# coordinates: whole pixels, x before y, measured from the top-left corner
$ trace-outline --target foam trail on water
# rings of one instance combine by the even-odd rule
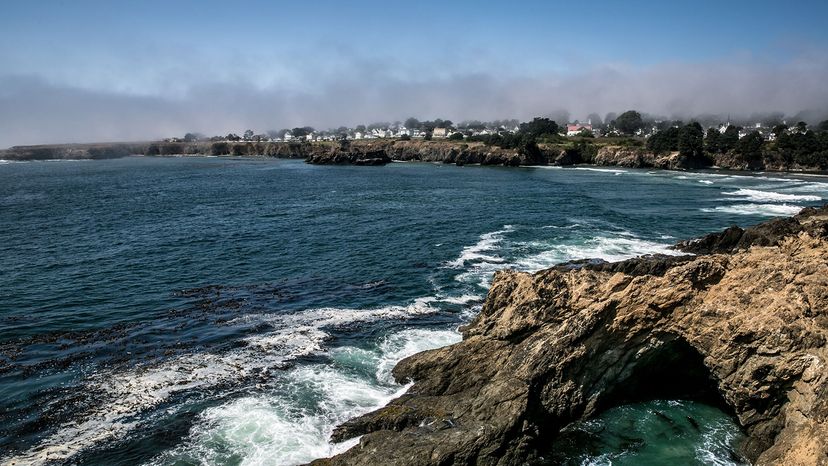
[[[822,197],[814,195],[807,195],[787,194],[775,192],[764,191],[753,189],[739,189],[732,192],[724,192],[723,194],[731,196],[737,196],[745,198],[745,200],[753,202],[775,202],[798,201],[820,201]]]
[[[200,417],[184,444],[152,461],[155,466],[185,462],[207,465],[220,465],[242,457],[241,465],[290,465],[304,463],[320,457],[332,456],[356,444],[358,439],[335,444],[329,442],[330,436],[336,426],[347,420],[383,406],[406,391],[409,386],[402,386],[393,381],[391,370],[398,361],[418,352],[451,344],[461,340],[457,331],[432,329],[406,329],[386,336],[372,349],[349,347],[335,348],[330,354],[335,363],[300,366],[285,372],[280,378],[275,388],[265,395],[244,397],[205,411]]]
[[[388,384],[394,383],[391,371],[400,360],[420,352],[453,344],[462,340],[459,332],[451,330],[417,329],[409,329],[389,335],[380,344],[381,355],[377,368],[376,376],[379,381]]]
[[[727,206],[720,206],[713,208],[702,208],[701,211],[713,213],[724,213],[740,215],[778,216],[789,216],[797,214],[802,208],[802,206],[785,204],[738,204]]]
[[[617,174],[615,175],[630,173],[626,170],[620,169],[606,168],[584,167],[574,167],[573,170],[593,171],[597,172],[610,173]]]
[[[627,235],[620,236],[595,236],[580,242],[572,243],[560,243],[551,245],[544,251],[519,259],[515,263],[518,269],[533,272],[547,268],[568,261],[582,259],[600,259],[610,262],[616,262],[647,254],[681,255],[681,252],[670,249],[670,245],[642,239]]]
[[[476,261],[483,261],[497,263],[502,263],[504,260],[498,256],[484,253],[495,250],[503,240],[505,234],[515,230],[511,225],[504,225],[502,230],[486,233],[480,236],[480,240],[476,244],[464,248],[459,257],[453,261],[449,262],[448,265],[455,268],[462,268],[467,262]]]
[[[443,302],[452,304],[463,305],[470,303],[470,302],[479,301],[483,297],[479,294],[465,294],[460,296],[451,296],[443,297],[436,299],[440,302]]]
[[[820,182],[813,182],[809,181],[799,185],[784,188],[785,191],[794,192],[826,193],[828,193],[828,183]]]
[[[324,308],[284,315],[250,315],[231,320],[228,325],[271,325],[271,331],[244,339],[244,346],[221,354],[203,353],[188,354],[168,359],[157,365],[143,366],[124,372],[103,372],[93,375],[85,384],[84,391],[95,397],[94,407],[84,413],[82,422],[73,421],[60,426],[55,433],[30,450],[17,456],[3,459],[6,463],[27,464],[43,464],[49,461],[66,461],[82,451],[99,444],[121,438],[140,425],[135,417],[184,392],[222,386],[234,386],[244,381],[267,380],[272,378],[275,371],[285,368],[287,363],[298,357],[318,353],[323,350],[323,344],[330,336],[326,329],[339,327],[355,323],[389,319],[405,319],[435,313],[437,309],[429,305],[438,298],[428,297],[416,300],[410,306],[390,306],[374,309],[354,309]]]

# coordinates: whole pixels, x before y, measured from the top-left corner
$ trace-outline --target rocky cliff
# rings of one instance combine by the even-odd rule
[[[547,159],[539,150],[531,151],[487,146],[481,143],[458,143],[446,141],[401,141],[380,140],[376,141],[359,141],[328,148],[316,145],[306,158],[307,163],[320,164],[337,164],[346,163],[350,160],[358,162],[366,158],[365,153],[375,154],[368,158],[376,159],[381,152],[387,160],[435,162],[463,165],[471,164],[513,166],[526,165],[547,165]]]
[[[749,436],[740,453],[757,465],[828,465],[828,229],[828,206],[818,209],[807,209],[792,219],[779,220],[744,230],[735,228],[676,246],[698,255],[675,258],[647,257],[614,264],[586,262],[566,264],[533,274],[505,271],[497,273],[480,314],[463,330],[463,342],[406,358],[393,370],[398,382],[414,381],[408,392],[382,409],[344,423],[334,432],[334,441],[363,435],[358,445],[333,458],[314,461],[314,465],[518,465],[537,461],[563,426],[591,416],[607,408],[627,402],[659,398],[702,399],[732,412]]]
[[[709,160],[699,160],[682,156],[677,152],[662,154],[657,154],[640,148],[636,148],[617,146],[605,146],[600,148],[594,158],[588,161],[596,165],[609,166],[617,166],[633,168],[655,168],[676,170],[679,169],[688,169],[701,168],[712,165]]]
[[[677,152],[656,154],[642,147],[611,145],[604,143],[542,143],[536,146],[506,149],[477,142],[441,140],[402,140],[379,139],[341,142],[268,142],[234,141],[164,142],[20,146],[0,151],[0,160],[86,159],[113,158],[131,155],[200,155],[256,157],[301,158],[312,164],[342,164],[377,165],[393,161],[412,161],[435,162],[460,165],[471,164],[508,166],[549,165],[565,166],[583,164],[637,168],[654,168],[678,170],[703,168],[713,166],[732,170],[819,171],[825,169],[823,165],[805,166],[769,156],[759,160],[747,160],[737,154],[718,154],[697,158],[681,156]]]

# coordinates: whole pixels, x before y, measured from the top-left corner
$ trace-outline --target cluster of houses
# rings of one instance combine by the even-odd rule
[[[376,128],[361,130],[350,129],[346,132],[327,131],[321,132],[312,132],[299,136],[295,136],[289,131],[284,133],[283,137],[272,137],[262,136],[261,141],[283,142],[306,141],[334,141],[344,139],[362,140],[379,139],[389,139],[407,137],[414,139],[422,139],[427,137],[428,131],[416,128],[412,129],[404,126],[386,128]],[[461,132],[454,128],[448,127],[436,127],[431,132],[431,137],[435,139],[446,139],[457,133]],[[496,134],[504,132],[516,132],[518,128],[485,129],[472,131],[463,131],[464,135],[481,136]]]
[[[449,138],[456,133],[461,133],[465,136],[484,136],[518,132],[520,127],[490,127],[475,129],[466,128],[456,129],[452,127],[437,127],[430,131],[420,128],[408,128],[402,125],[395,125],[387,128],[366,128],[362,125],[356,129],[341,128],[337,130],[321,131],[305,131],[312,128],[303,128],[302,134],[295,134],[288,130],[255,135],[249,129],[243,136],[229,135],[225,137],[218,136],[209,139],[214,141],[221,140],[264,142],[333,141],[345,139],[352,140],[388,139],[402,138],[423,139],[430,133],[432,138],[437,139]],[[590,121],[583,123],[577,122],[566,124],[564,134],[568,137],[577,137],[590,134],[595,137],[610,136],[624,136],[618,130],[612,127],[602,128],[594,127]],[[756,122],[753,126],[739,127],[739,139],[755,131],[760,133],[767,141],[775,141],[776,135],[772,128]],[[654,121],[634,134],[639,137],[649,138],[663,128],[663,121]],[[722,134],[733,125],[729,122],[719,124],[716,128],[705,129],[705,136],[709,130],[717,130]],[[166,142],[192,142],[188,135],[184,138],[167,138]]]
[[[705,138],[709,131],[717,131],[722,135],[731,127],[738,128],[738,137],[741,139],[754,132],[758,132],[766,141],[772,141],[776,140],[777,136],[772,127],[770,127],[758,122],[748,126],[737,126],[729,122],[721,123],[717,126],[703,129]],[[635,136],[639,137],[648,138],[657,133],[662,122],[656,121],[649,126],[636,131]],[[622,136],[618,131],[609,130],[606,135],[609,136]],[[796,131],[792,128],[787,131]]]
[[[773,132],[773,128],[765,126],[761,123],[757,122],[753,126],[741,127],[738,132],[739,139],[741,139],[755,131],[759,133],[767,141],[772,141],[776,140],[777,135]],[[723,135],[731,125],[730,121],[719,125],[718,130]]]

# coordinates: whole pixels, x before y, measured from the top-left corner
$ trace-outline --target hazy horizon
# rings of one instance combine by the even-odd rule
[[[828,8],[823,2],[803,2],[796,8],[781,9],[769,2],[700,2],[686,6],[649,2],[621,6],[599,2],[574,8],[564,2],[525,2],[519,7],[493,2],[420,3],[400,6],[371,1],[347,6],[322,1],[309,5],[249,2],[231,7],[219,2],[145,2],[130,6],[91,1],[45,5],[11,2],[0,21],[0,139],[0,147],[27,144],[157,139],[192,131],[211,135],[252,129],[256,132],[307,125],[320,129],[408,118],[466,120],[521,119],[568,112],[572,119],[633,109],[666,117],[687,118],[702,114],[730,114],[735,117],[774,112],[815,120],[828,117],[828,32],[823,24]]]

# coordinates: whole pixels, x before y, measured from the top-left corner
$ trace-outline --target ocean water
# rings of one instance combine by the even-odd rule
[[[566,260],[597,257],[616,261],[644,253],[670,253],[669,244],[736,224],[748,225],[828,200],[828,177],[704,172],[700,173],[591,168],[506,168],[395,163],[382,167],[317,167],[291,160],[133,157],[119,160],[0,163],[0,464],[44,464],[263,465],[296,464],[342,451],[356,443],[330,444],[327,438],[338,423],[378,407],[406,390],[389,376],[395,363],[410,354],[460,341],[457,327],[472,318],[479,309],[494,271],[509,267],[532,272]],[[726,414],[710,406],[666,400],[611,410],[580,428],[585,434],[567,452],[570,464],[657,464],[673,457],[663,447],[676,441],[664,433],[675,426],[646,422],[654,409],[684,426],[683,449],[704,463],[738,464],[732,453],[742,434]],[[640,421],[643,426],[632,447],[609,434],[613,425]]]

